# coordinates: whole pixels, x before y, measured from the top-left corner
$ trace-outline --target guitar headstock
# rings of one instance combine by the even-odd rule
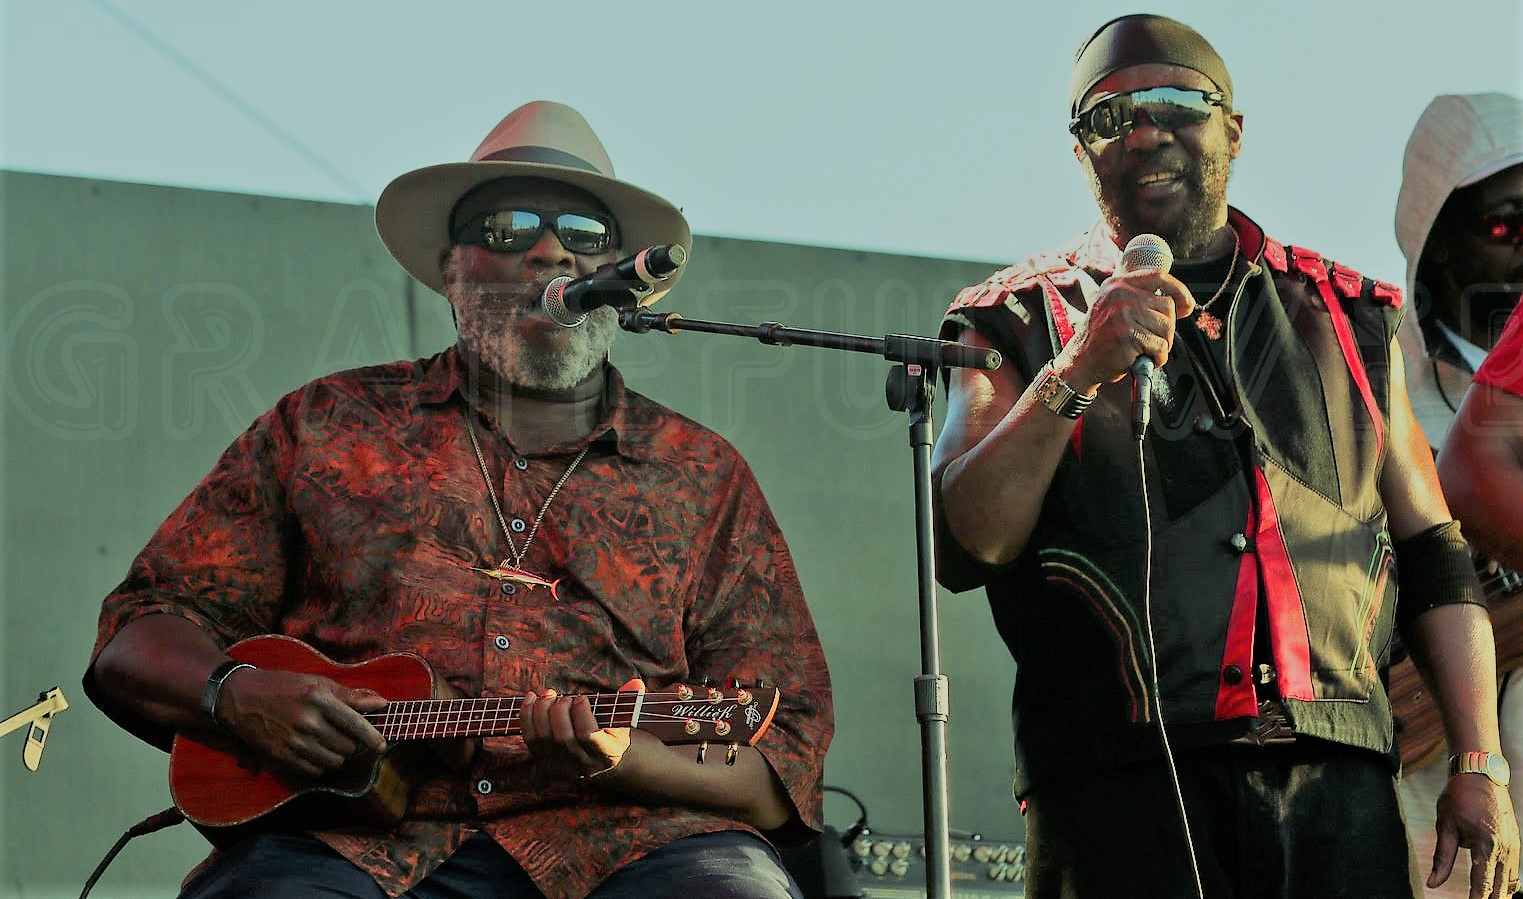
[[[780,699],[779,691],[772,687],[734,687],[723,689],[717,687],[677,685],[666,691],[645,693],[635,725],[671,745],[693,744],[710,742],[753,746],[770,725]]]

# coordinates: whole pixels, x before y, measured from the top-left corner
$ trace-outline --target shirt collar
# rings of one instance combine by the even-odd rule
[[[552,451],[575,450],[588,443],[605,442],[611,443],[619,454],[634,460],[649,461],[658,455],[655,437],[660,424],[655,405],[627,388],[619,370],[608,364],[604,419],[590,432],[588,437],[568,447],[554,447]],[[437,405],[449,403],[458,395],[462,403],[467,402],[462,388],[466,374],[466,366],[457,346],[452,346],[440,353],[421,362],[422,371],[417,390],[420,405]]]
[[[1450,342],[1470,371],[1474,372],[1480,368],[1486,357],[1487,351],[1461,337],[1442,321],[1435,321],[1436,325]]]

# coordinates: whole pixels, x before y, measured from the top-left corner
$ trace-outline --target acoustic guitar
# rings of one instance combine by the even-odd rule
[[[1440,754],[1445,744],[1441,717],[1433,696],[1409,657],[1404,656],[1390,667],[1388,675],[1388,691],[1396,724],[1396,739],[1404,770],[1413,770],[1429,762]],[[1503,568],[1494,573],[1480,572],[1496,642],[1496,668],[1499,675],[1523,666],[1523,574]]]
[[[365,822],[385,826],[401,820],[422,759],[404,749],[432,740],[521,734],[521,697],[440,698],[446,692],[423,657],[407,652],[389,653],[358,664],[339,664],[297,639],[272,634],[239,641],[228,650],[231,657],[259,667],[325,676],[347,687],[373,690],[390,701],[385,711],[365,715],[387,741],[389,749],[378,757],[361,758],[314,781],[267,768],[230,736],[177,734],[169,762],[171,796],[179,810],[216,844],[235,837],[251,827],[294,826],[313,828]],[[602,727],[631,727],[647,731],[669,744],[721,744],[733,748],[755,744],[771,724],[780,696],[774,687],[720,689],[678,685],[665,692],[624,692],[588,695],[594,716]]]

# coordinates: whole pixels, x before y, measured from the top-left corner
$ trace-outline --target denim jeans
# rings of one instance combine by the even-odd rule
[[[748,833],[731,831],[698,835],[678,840],[619,870],[592,893],[593,899],[803,899],[770,845]],[[385,894],[370,877],[316,839],[306,835],[273,833],[251,838],[229,848],[214,864],[195,878],[180,895],[184,899],[385,899]],[[404,896],[413,899],[544,899],[542,894],[514,859],[489,837],[479,833],[472,836],[453,856]]]

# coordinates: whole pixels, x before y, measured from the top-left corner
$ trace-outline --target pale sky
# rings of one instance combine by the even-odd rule
[[[1066,82],[1075,47],[1101,22],[1125,12],[1160,12],[1190,23],[1216,45],[1232,73],[1246,134],[1229,196],[1278,238],[1318,249],[1370,275],[1400,282],[1404,270],[1391,228],[1402,150],[1419,112],[1436,92],[1523,91],[1521,0],[1398,0],[1394,2],[1181,0],[1024,3],[1013,0],[746,3],[500,2],[361,0],[0,0],[0,167],[366,204],[397,174],[423,165],[464,159],[501,116],[529,99],[552,99],[577,107],[601,135],[621,176],[664,195],[684,209],[696,233],[957,258],[1008,262],[1066,238],[1091,222],[1095,210],[1066,133]]]

